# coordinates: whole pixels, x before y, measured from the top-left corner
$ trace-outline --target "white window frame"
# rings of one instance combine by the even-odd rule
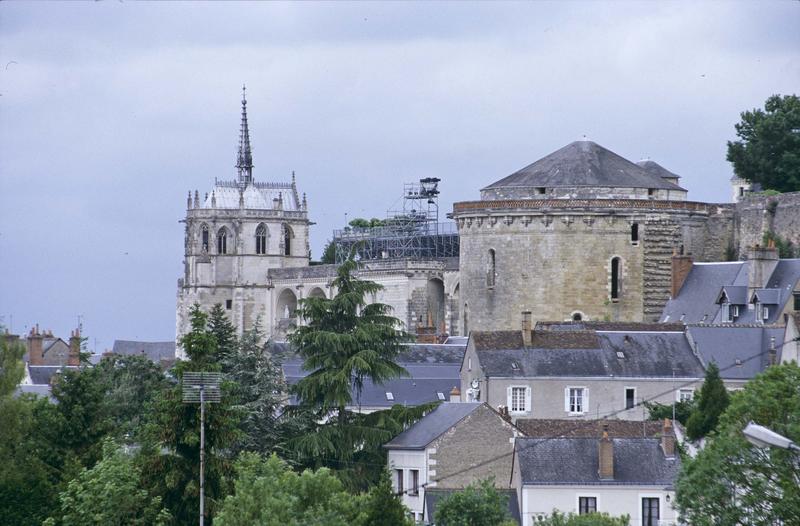
[[[510,413],[517,414],[531,413],[531,405],[532,391],[530,386],[522,385],[512,385],[507,387],[507,406]],[[514,410],[513,395],[515,389],[524,389],[523,400],[524,406],[522,410]]]
[[[635,409],[636,407],[638,396],[638,389],[634,386],[625,386],[623,391],[624,401],[623,400],[625,410]],[[633,398],[633,406],[630,408],[627,407],[627,391],[631,389],[634,391]]]
[[[599,494],[589,493],[576,493],[575,500],[575,513],[580,515],[580,498],[594,498],[596,506],[596,512],[600,513],[600,498]]]
[[[677,402],[688,401],[693,400],[695,395],[695,388],[691,387],[692,388],[680,388],[676,393],[676,400]],[[683,399],[682,394],[687,391],[691,393],[690,397],[687,399]]]
[[[567,386],[565,389],[565,412],[571,415],[582,415],[588,413],[589,403],[589,389],[585,386]],[[582,390],[581,397],[580,411],[573,411],[571,400],[571,390]]]

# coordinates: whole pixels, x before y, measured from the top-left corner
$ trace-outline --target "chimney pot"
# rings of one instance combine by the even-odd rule
[[[450,397],[449,401],[454,403],[461,402],[461,394],[460,389],[456,386],[455,386],[451,389],[450,393]]]

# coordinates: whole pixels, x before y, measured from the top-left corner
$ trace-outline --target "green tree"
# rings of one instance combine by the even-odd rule
[[[492,479],[487,479],[471,485],[461,491],[455,492],[441,499],[437,505],[434,519],[436,524],[442,526],[497,526],[509,524],[514,524],[508,512],[508,497],[496,489]]]
[[[171,372],[178,381],[173,387],[162,392],[155,402],[143,435],[142,467],[145,484],[152,494],[162,496],[164,505],[180,525],[195,522],[199,505],[199,462],[200,414],[199,404],[187,404],[182,401],[181,381],[185,372],[221,370],[217,352],[217,340],[207,327],[207,316],[196,304],[190,311],[191,329],[180,341],[188,359],[177,363]],[[219,503],[228,491],[228,480],[232,470],[231,447],[238,441],[241,412],[233,406],[233,387],[230,382],[223,382],[221,391],[222,403],[206,404],[205,426],[206,432],[205,479],[206,513],[212,518]]]
[[[20,383],[25,375],[25,366],[22,359],[25,351],[24,345],[17,341],[10,341],[10,339],[0,334],[0,398],[12,394]]]
[[[234,351],[238,343],[235,326],[234,328],[221,304],[217,303],[212,308],[208,316],[208,331],[215,337],[216,341],[217,349],[216,353],[219,360],[222,360]]]
[[[626,515],[619,517],[615,517],[605,513],[596,513],[578,514],[572,513],[564,514],[554,510],[553,514],[548,517],[543,521],[537,522],[537,526],[628,526],[630,523],[630,517]]]
[[[235,492],[226,497],[215,520],[216,526],[249,526],[255,524],[263,526],[301,526],[319,524],[334,526],[359,526],[364,524],[363,497],[354,496],[345,491],[340,481],[326,468],[315,471],[307,470],[300,474],[293,472],[286,463],[274,455],[266,459],[254,453],[242,453],[236,465]]]
[[[800,191],[800,98],[795,95],[773,95],[766,100],[764,110],[755,109],[741,113],[741,122],[735,125],[736,133],[740,140],[727,143],[727,160],[732,163],[736,175],[751,182],[760,183],[764,189],[772,189],[783,192]]]
[[[399,495],[394,493],[390,478],[388,471],[384,470],[377,484],[371,488],[367,496],[364,506],[366,514],[364,522],[365,526],[410,526],[414,524],[408,517],[409,510],[404,505]]]
[[[695,458],[685,460],[677,484],[677,506],[685,522],[694,526],[709,526],[743,524],[754,526],[765,526],[777,524],[800,524],[800,460],[795,452],[777,448],[759,449],[748,442],[741,433],[750,420],[800,443],[800,368],[795,362],[771,367],[746,384],[743,390],[734,394],[730,405],[720,419],[718,428]]]
[[[686,423],[687,434],[692,440],[696,440],[707,435],[716,428],[719,417],[726,409],[730,401],[729,395],[719,374],[719,368],[713,361],[707,368],[705,379],[700,391],[697,403]]]
[[[673,404],[662,404],[655,402],[645,402],[644,405],[648,412],[648,419],[662,422],[665,418],[672,419],[673,413]],[[675,403],[675,419],[685,426],[695,407],[695,400],[686,400]]]
[[[335,264],[336,247],[333,240],[329,240],[323,249],[323,253],[321,259],[321,263],[326,264]]]
[[[70,481],[65,491],[60,494],[60,508],[54,517],[45,522],[45,526],[61,525],[65,526],[148,525],[169,524],[170,518],[168,512],[162,508],[160,497],[149,495],[147,491],[141,488],[140,471],[134,462],[132,456],[110,440],[105,440],[103,450],[103,458],[92,469],[85,469],[74,479]]]

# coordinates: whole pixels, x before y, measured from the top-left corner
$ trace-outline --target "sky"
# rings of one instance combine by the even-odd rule
[[[797,93],[800,81],[800,2],[601,2],[546,3],[342,3],[192,3],[188,2],[0,3],[0,323],[20,334],[36,324],[66,338],[80,321],[90,349],[102,352],[117,339],[174,340],[177,278],[182,275],[183,219],[187,190],[209,191],[215,178],[234,178],[242,83],[246,83],[256,181],[288,181],[295,170],[299,190],[308,194],[313,256],[317,259],[332,231],[354,217],[385,217],[387,209],[398,208],[403,183],[439,176],[442,216],[457,201],[477,199],[481,188],[583,136],[631,160],[650,158],[680,175],[692,201],[729,202],[731,168],[725,159],[726,141],[733,140],[741,111],[761,106],[769,95]]]

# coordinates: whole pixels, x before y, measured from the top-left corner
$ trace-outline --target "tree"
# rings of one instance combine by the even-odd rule
[[[727,143],[727,160],[733,164],[734,171],[737,176],[752,182],[761,184],[764,189],[772,189],[783,192],[800,191],[800,99],[795,95],[773,95],[766,100],[764,110],[755,109],[741,113],[741,122],[735,125],[736,133],[740,140]]]
[[[300,474],[293,472],[284,461],[273,455],[266,459],[254,453],[242,453],[236,465],[235,492],[226,497],[215,520],[216,526],[247,526],[255,524],[263,526],[296,526],[318,524],[337,526],[359,526],[364,524],[363,497],[354,496],[345,491],[340,481],[326,468],[315,471],[307,470]]]
[[[719,368],[713,361],[707,368],[705,379],[699,394],[699,398],[695,407],[687,421],[687,434],[692,440],[696,440],[707,435],[716,428],[719,417],[729,405],[729,395],[719,374]]]
[[[760,449],[749,443],[741,432],[750,420],[800,443],[800,367],[795,363],[772,366],[745,385],[743,390],[734,394],[730,405],[720,419],[718,428],[695,458],[684,461],[676,487],[678,509],[686,523],[695,526],[738,524],[765,526],[777,524],[800,524],[800,470],[796,453],[778,448]]]
[[[219,360],[223,360],[228,355],[234,351],[238,343],[235,328],[230,321],[221,304],[217,303],[212,308],[208,317],[208,331],[216,338],[217,354]]]
[[[180,342],[189,360],[179,361],[171,371],[178,381],[173,387],[162,392],[155,402],[143,435],[142,470],[144,482],[151,494],[162,496],[163,503],[180,525],[195,522],[199,506],[199,467],[200,405],[183,403],[180,381],[186,371],[217,371],[221,370],[217,348],[217,340],[207,326],[208,316],[195,304],[190,311],[191,329]],[[240,410],[233,407],[233,387],[230,382],[222,382],[221,403],[207,404],[205,419],[205,479],[206,513],[213,517],[219,502],[228,492],[228,481],[232,471],[231,448],[239,438]]]
[[[336,246],[333,240],[329,240],[323,249],[323,253],[321,259],[321,263],[326,264],[333,264],[337,261],[335,261]]]
[[[435,524],[442,526],[504,526],[508,524],[514,524],[508,512],[508,497],[497,490],[492,479],[487,479],[475,484],[472,484],[463,490],[451,494],[441,499],[437,505],[435,515]]]
[[[149,495],[147,491],[141,488],[140,470],[134,463],[132,456],[110,440],[105,440],[103,450],[103,458],[92,469],[85,469],[74,479],[70,481],[65,491],[60,494],[60,507],[56,516],[45,522],[45,526],[87,526],[94,525],[101,526],[117,524],[150,526],[170,523],[170,517],[167,511],[162,508],[160,497]]]
[[[394,493],[388,471],[384,470],[377,484],[372,488],[367,496],[364,508],[366,509],[365,526],[410,526],[414,523],[408,517],[408,510],[404,505],[399,495]]]
[[[25,352],[24,346],[19,341],[10,341],[10,339],[0,334],[0,398],[10,395],[14,392],[22,380],[25,374],[25,365],[22,359]]]
[[[596,512],[583,514],[576,514],[571,512],[568,514],[563,514],[555,510],[552,515],[548,517],[543,521],[536,522],[537,526],[628,526],[630,523],[630,518],[627,514],[620,517],[613,517],[606,513],[600,513]]]
[[[673,413],[673,404],[662,404],[655,402],[645,402],[644,405],[648,412],[648,419],[662,422],[665,418],[672,419]],[[674,403],[675,419],[685,426],[696,405],[694,400],[685,400]]]

